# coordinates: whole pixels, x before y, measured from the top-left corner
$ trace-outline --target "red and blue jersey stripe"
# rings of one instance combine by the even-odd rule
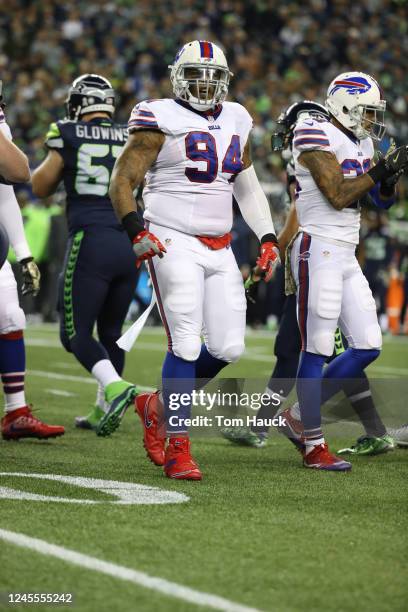
[[[323,146],[329,146],[330,144],[326,134],[324,131],[318,128],[303,128],[299,129],[296,129],[294,133],[294,146],[317,144]]]
[[[157,121],[154,114],[152,112],[140,109],[135,109],[132,114],[128,123],[128,129],[143,128],[148,127],[154,129],[159,129]]]
[[[199,41],[201,58],[206,58],[210,59],[213,58],[213,44],[207,41]]]

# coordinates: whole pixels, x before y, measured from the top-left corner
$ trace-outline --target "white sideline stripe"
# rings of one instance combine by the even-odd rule
[[[64,374],[50,371],[32,370],[31,369],[26,372],[30,376],[34,376],[57,380],[63,380],[73,382],[78,382],[88,384],[97,384],[96,380],[90,377],[86,377],[73,375]]]
[[[38,347],[51,348],[62,348],[61,343],[57,340],[44,338],[38,337],[40,338],[26,338],[25,341],[26,346]],[[161,352],[165,354],[167,350],[165,341],[163,343],[137,342],[136,348],[139,348],[144,350],[148,350]]]
[[[77,394],[70,392],[62,390],[50,388],[49,389],[45,389],[46,392],[57,396],[70,397],[75,397]]]
[[[27,335],[31,333],[58,333],[59,327],[57,323],[30,323],[26,331]],[[268,340],[273,339],[276,335],[276,331],[253,329],[247,325],[245,336],[248,338],[259,339],[264,339]],[[143,331],[143,336],[161,336],[166,342],[166,338],[163,327],[160,325],[158,326],[153,326],[145,327]],[[396,336],[388,334],[383,335],[383,344],[408,343],[408,335]],[[132,322],[128,322],[123,327],[124,332],[131,326]]]
[[[29,549],[39,553],[59,559],[66,562],[124,580],[161,593],[165,595],[183,600],[193,604],[204,606],[217,610],[228,612],[260,612],[253,608],[247,607],[215,595],[209,593],[197,591],[179,584],[171,582],[161,578],[149,575],[143,572],[115,564],[56,545],[47,542],[42,540],[4,529],[0,529],[0,539],[23,548]]]
[[[64,381],[77,382],[96,385],[97,381],[90,377],[86,377],[71,375],[64,374],[55,372],[36,370],[28,370],[27,373],[30,376],[34,376],[41,377],[49,379],[60,380]],[[146,386],[137,385],[140,390],[149,392],[157,390],[155,388]]]
[[[269,354],[265,354],[262,352],[270,350],[266,347],[258,348],[249,347],[241,357],[240,360],[245,360],[266,363],[273,365],[276,361],[276,356]],[[397,368],[390,366],[382,366],[374,364],[370,366],[370,372],[377,372],[385,374],[403,376],[408,375],[408,368]],[[54,347],[61,347],[60,343],[56,341],[51,341],[43,338],[30,339],[26,339],[26,345],[29,346]],[[136,347],[138,349],[160,352],[164,354],[166,350],[164,344],[145,342],[137,342]],[[77,380],[82,377],[76,377],[77,382],[85,382],[85,378]],[[152,389],[140,387],[144,390],[150,391]],[[88,378],[86,382],[90,382]]]
[[[255,350],[249,347],[242,356],[241,359],[254,361],[267,362],[272,364],[276,359],[274,356],[263,353],[262,349],[260,350]],[[26,346],[49,348],[63,348],[58,340],[51,340],[44,338],[30,338],[26,340]],[[164,355],[166,351],[165,343],[158,343],[137,341],[132,350],[144,350],[158,352],[162,353]],[[270,352],[270,349],[265,347],[265,352]]]

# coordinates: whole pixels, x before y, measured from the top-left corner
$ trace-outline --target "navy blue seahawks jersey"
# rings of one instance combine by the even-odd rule
[[[51,124],[46,137],[46,146],[57,151],[62,156],[64,163],[63,180],[67,196],[67,211],[68,225],[70,233],[95,226],[113,227],[117,228],[121,227],[113,209],[108,193],[110,179],[115,161],[127,139],[127,127],[115,124],[112,119],[98,117],[86,122],[82,121],[62,120]]]

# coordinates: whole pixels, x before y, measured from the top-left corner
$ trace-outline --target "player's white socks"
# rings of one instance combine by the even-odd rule
[[[26,406],[25,391],[21,391],[16,393],[10,394],[4,394],[5,404],[4,408],[6,414],[12,411]]]
[[[93,366],[92,370],[92,374],[97,380],[104,390],[106,386],[114,382],[122,380],[120,376],[117,373],[111,361],[107,359],[103,359],[98,362]]]
[[[309,440],[305,439],[305,455],[309,454],[316,446],[326,443],[324,437],[323,437],[315,439],[311,440]]]
[[[4,410],[6,414],[12,411],[26,406],[25,392],[24,387],[24,380],[25,372],[13,372],[11,373],[5,373],[1,375],[5,405]]]
[[[105,397],[105,393],[104,388],[99,382],[98,385],[95,404],[97,406],[105,412],[107,412],[109,408],[109,405],[107,401],[106,403]]]

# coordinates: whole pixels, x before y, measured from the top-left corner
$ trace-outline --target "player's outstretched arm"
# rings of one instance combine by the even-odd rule
[[[351,179],[345,179],[341,167],[333,153],[317,150],[303,151],[297,160],[309,170],[317,186],[333,207],[338,210],[345,208],[362,197],[378,183],[405,169],[408,163],[407,147],[399,147],[390,158],[383,159],[366,173]]]
[[[55,150],[49,150],[48,155],[38,168],[34,172],[32,178],[32,185],[34,194],[38,197],[44,198],[50,195],[56,191],[58,185],[62,178],[64,164],[62,156]]]
[[[245,221],[257,236],[261,243],[260,255],[257,260],[257,264],[259,271],[263,274],[266,281],[269,281],[275,268],[280,261],[279,256],[278,242],[276,236],[268,201],[261,187],[252,164],[249,143],[247,143],[244,150],[243,157],[243,169],[236,177],[234,184],[234,195]]]
[[[22,291],[23,295],[30,294],[37,295],[40,288],[40,273],[38,267],[34,261],[25,235],[23,221],[21,211],[15,196],[14,190],[12,186],[2,184],[0,187],[0,223],[6,232],[11,246],[22,269],[23,282]]]
[[[165,139],[164,133],[150,130],[143,130],[132,133],[116,162],[112,174],[109,193],[116,214],[123,225],[133,245],[133,249],[137,257],[137,266],[143,261],[157,255],[161,258],[166,250],[157,238],[151,233],[145,230],[139,219],[136,211],[137,205],[133,193],[136,187],[142,183],[146,173],[157,158]]]
[[[30,171],[28,161],[26,156],[11,140],[0,128],[0,174],[8,183],[24,183],[30,181]]]

